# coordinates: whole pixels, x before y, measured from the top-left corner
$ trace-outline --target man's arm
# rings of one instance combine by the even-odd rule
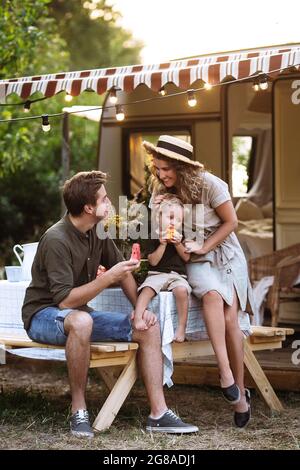
[[[87,304],[91,300],[98,294],[106,288],[115,283],[125,280],[128,274],[132,272],[138,265],[138,261],[134,260],[132,261],[125,261],[118,263],[110,269],[94,280],[84,285],[72,289],[66,298],[63,299],[58,305],[60,309],[69,308],[75,308]]]

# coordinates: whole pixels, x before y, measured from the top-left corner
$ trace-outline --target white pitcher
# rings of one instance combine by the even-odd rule
[[[34,258],[37,250],[38,245],[38,241],[34,243],[30,243],[22,245],[18,245],[18,244],[13,247],[13,250],[20,263],[22,267],[21,274],[21,279],[22,281],[26,281],[31,280],[31,269]],[[23,254],[23,261],[21,258],[19,253],[18,252],[19,249]]]

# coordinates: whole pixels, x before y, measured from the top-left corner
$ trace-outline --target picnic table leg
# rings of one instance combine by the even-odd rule
[[[96,368],[96,371],[100,376],[104,382],[110,392],[112,390],[120,375],[122,368],[121,366],[117,366],[113,367],[114,366],[110,366],[108,367],[100,367]]]
[[[255,356],[247,340],[244,343],[244,363],[257,386],[258,390],[269,407],[273,411],[281,412],[284,409],[274,390],[267,378]]]
[[[129,361],[120,375],[109,395],[97,416],[93,424],[93,426],[97,431],[101,431],[110,427],[118,412],[125,400],[129,393],[137,378],[137,368],[136,351],[132,351],[129,358]]]

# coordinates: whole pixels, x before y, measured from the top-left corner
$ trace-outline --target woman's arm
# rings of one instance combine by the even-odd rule
[[[196,242],[186,242],[187,252],[191,253],[200,254],[205,254],[214,249],[218,245],[223,242],[224,239],[238,227],[238,221],[235,210],[231,201],[226,201],[214,209],[222,221],[221,226],[210,236],[206,239],[201,249]]]

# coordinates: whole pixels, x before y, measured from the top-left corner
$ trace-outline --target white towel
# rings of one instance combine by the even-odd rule
[[[262,326],[264,319],[264,301],[266,298],[268,291],[274,280],[274,276],[267,276],[258,281],[254,282],[253,289],[253,298],[254,296],[256,306],[254,314],[254,319],[253,323],[257,326]]]

